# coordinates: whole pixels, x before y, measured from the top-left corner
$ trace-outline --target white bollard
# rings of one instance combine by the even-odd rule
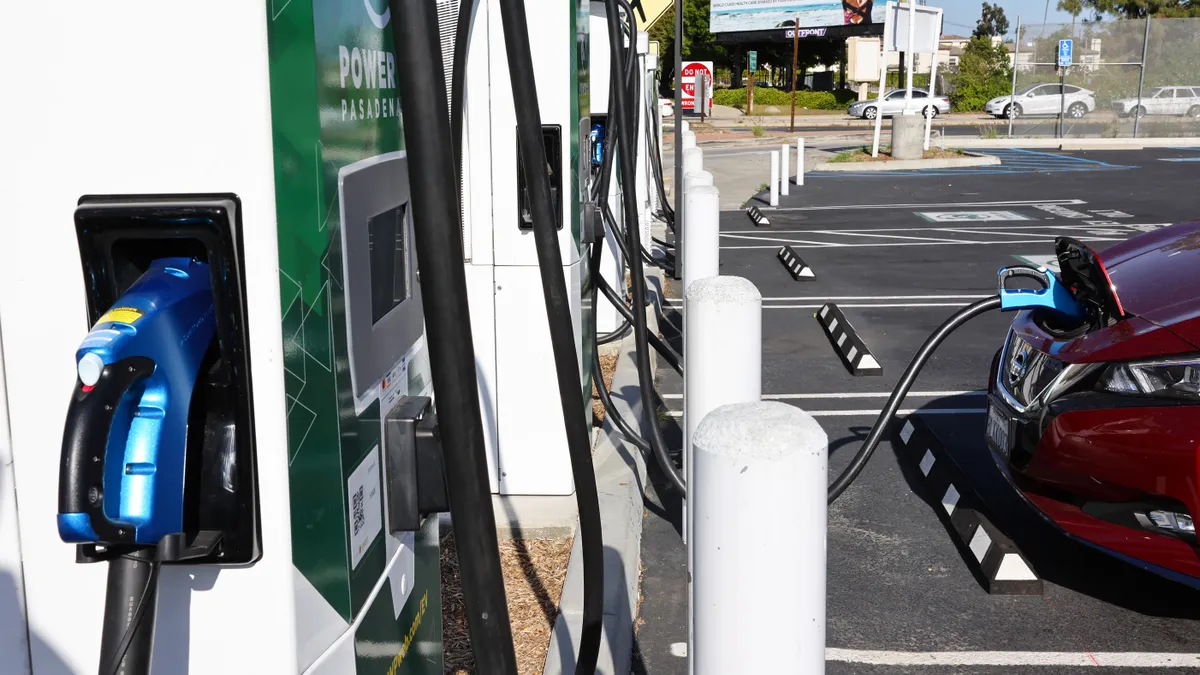
[[[723,404],[758,401],[761,397],[762,367],[762,296],[752,282],[741,277],[717,276],[719,260],[717,243],[706,242],[712,257],[698,264],[706,264],[709,275],[693,277],[694,281],[685,281],[684,332],[684,464],[685,479],[691,485],[695,464],[690,440],[695,429],[709,412]],[[691,542],[696,522],[693,499],[684,501],[685,510],[683,519],[685,542]],[[694,596],[690,595],[694,586],[688,583],[689,644],[692,640]],[[693,564],[692,549],[689,545],[687,564],[689,580]],[[711,236],[714,241],[718,236],[714,222]],[[689,250],[696,243],[689,239]],[[685,266],[685,276],[691,266]]]
[[[685,348],[684,361],[687,366],[684,390],[684,418],[685,464],[691,467],[691,438],[704,416],[717,407],[728,403],[756,401],[761,398],[762,365],[762,298],[756,286],[745,278],[733,276],[718,276],[718,197],[714,194],[711,209],[711,223],[705,223],[703,245],[706,250],[701,253],[690,252],[685,269]],[[689,229],[689,236],[698,237],[697,233]],[[692,238],[688,244],[695,244],[698,239]],[[688,269],[694,261],[694,272]]]
[[[684,227],[688,239],[683,268],[684,309],[685,323],[688,312],[687,299],[690,287],[694,282],[718,275],[719,243],[719,190],[713,186],[694,185],[687,188],[684,194],[686,220]]]
[[[695,132],[685,131],[681,135],[682,140],[681,145],[682,149],[687,150],[687,149],[697,147]]]
[[[825,672],[826,596],[826,524],[827,436],[815,420],[801,409],[775,400],[722,406],[705,416],[693,436],[695,467],[688,494],[694,495],[693,639],[689,647],[695,675],[726,675],[730,673],[793,673],[820,674]]]
[[[804,151],[805,145],[803,137],[798,137],[796,142],[797,146],[796,171],[796,186],[804,186]]]
[[[688,132],[690,129],[690,125],[687,119],[681,119],[681,123],[680,127],[682,132]]]
[[[685,199],[688,190],[692,187],[697,186],[714,186],[714,181],[712,173],[705,171],[686,173],[683,178],[684,191]]]
[[[789,174],[790,168],[790,161],[789,157],[790,145],[785,143],[781,147],[781,160],[780,164],[781,170],[781,194],[785,196],[790,194],[789,188],[790,178]]]
[[[771,152],[771,169],[770,192],[770,200],[769,202],[771,206],[777,206],[779,199],[779,166],[780,154],[777,150]]]
[[[699,148],[690,148],[683,151],[683,172],[685,175],[689,173],[698,173],[704,170],[703,163],[703,151]]]

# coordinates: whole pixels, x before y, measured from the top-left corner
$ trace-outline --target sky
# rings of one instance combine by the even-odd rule
[[[941,6],[944,10],[943,33],[966,36],[970,35],[981,15],[982,0],[928,0],[927,4],[931,6]],[[1010,35],[1014,32],[1019,14],[1023,24],[1043,23],[1043,17],[1046,10],[1046,0],[998,0],[997,4],[1003,8],[1010,25]],[[1072,17],[1065,12],[1058,11],[1056,7],[1058,0],[1049,0],[1050,5],[1048,23],[1070,23]]]

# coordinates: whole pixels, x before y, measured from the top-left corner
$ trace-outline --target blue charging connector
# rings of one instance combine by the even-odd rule
[[[1040,309],[1054,312],[1071,319],[1082,319],[1086,316],[1084,308],[1073,296],[1068,288],[1061,283],[1052,271],[1043,267],[1016,266],[1001,268],[998,273],[999,296],[1001,300],[1001,311],[1016,311],[1028,309]],[[1041,289],[1007,288],[1006,282],[1013,278],[1031,278],[1043,285]]]
[[[94,325],[76,352],[78,384],[70,405],[63,444],[58,519],[59,536],[67,543],[121,543],[155,545],[166,535],[182,532],[188,415],[200,365],[213,340],[216,322],[209,266],[192,258],[176,257],[154,260],[147,270]]]
[[[597,123],[593,124],[589,135],[591,150],[591,165],[595,168],[600,167],[603,163],[603,148],[605,133],[605,125]]]

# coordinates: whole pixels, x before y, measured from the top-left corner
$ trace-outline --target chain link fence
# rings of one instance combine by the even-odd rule
[[[1009,136],[1027,138],[1145,138],[1200,137],[1200,19],[1155,19],[1023,25],[1018,22],[1016,42],[1008,46],[1014,66],[1012,96],[993,101],[987,112],[1008,119]],[[1067,69],[1058,67],[1059,41],[1072,39],[1072,63]]]

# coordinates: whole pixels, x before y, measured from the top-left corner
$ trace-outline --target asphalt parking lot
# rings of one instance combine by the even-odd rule
[[[759,201],[773,227],[757,228],[741,210],[721,213],[721,274],[747,277],[763,293],[763,395],[797,405],[813,414],[829,435],[831,475],[838,473],[857,449],[910,358],[930,332],[960,307],[996,292],[996,270],[1005,265],[1053,261],[1053,236],[1072,235],[1100,249],[1149,229],[1199,217],[1200,147],[1103,152],[1005,151],[1001,167],[920,172],[811,175],[774,209]],[[921,416],[955,456],[993,512],[988,514],[1021,548],[1045,582],[1042,596],[990,596],[966,564],[965,555],[935,514],[940,505],[928,495],[890,439],[881,444],[868,468],[829,510],[827,637],[830,673],[1076,673],[1105,661],[1121,673],[1198,672],[1178,666],[1200,654],[1200,592],[1146,573],[1058,536],[1009,491],[983,443],[988,368],[1012,317],[995,312],[972,321],[948,339],[922,373],[902,409]],[[638,636],[641,671],[653,675],[687,672],[675,646],[684,641],[682,546],[673,533],[678,504],[651,496],[643,541],[644,604]],[[813,315],[825,302],[836,302],[883,367],[882,377],[855,377],[849,374]],[[813,281],[795,281],[774,256],[781,245],[792,246],[817,275]],[[682,384],[674,373],[663,369],[658,377],[665,407],[678,411]]]

